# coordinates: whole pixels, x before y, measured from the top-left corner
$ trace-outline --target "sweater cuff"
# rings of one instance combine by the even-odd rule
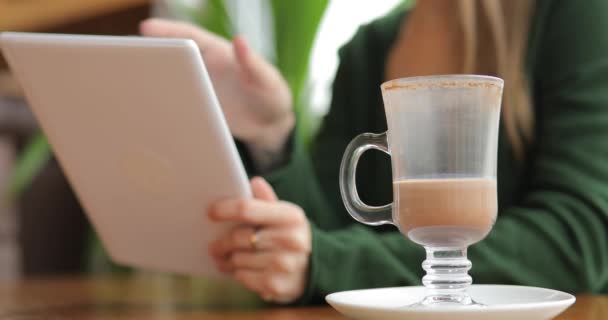
[[[274,186],[281,182],[282,178],[298,166],[298,162],[301,161],[303,156],[304,156],[302,147],[294,133],[292,133],[289,139],[286,143],[285,156],[283,159],[282,163],[271,171],[263,173],[262,175],[270,184]]]
[[[266,177],[267,176],[271,177],[275,175],[275,172],[282,172],[284,168],[289,167],[290,163],[293,161],[297,143],[296,133],[296,129],[295,127],[289,135],[284,144],[282,154],[279,159],[268,168],[262,171],[260,167],[256,165],[248,146],[244,143],[236,138],[234,139],[237,150],[241,158],[241,160],[249,177],[257,176],[261,175]]]

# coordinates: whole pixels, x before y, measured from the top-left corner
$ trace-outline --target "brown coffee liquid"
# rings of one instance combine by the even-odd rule
[[[497,210],[496,180],[483,178],[460,178],[456,179],[412,179],[397,181],[393,183],[394,197],[394,219],[402,233],[418,244],[431,247],[464,247],[480,241],[488,234],[496,218]]]

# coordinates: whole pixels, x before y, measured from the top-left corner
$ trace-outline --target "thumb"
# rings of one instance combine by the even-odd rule
[[[250,81],[255,82],[262,80],[264,76],[263,70],[264,64],[264,60],[253,51],[249,45],[244,37],[240,36],[235,36],[233,39],[233,48],[236,59],[245,78]]]
[[[251,180],[251,185],[253,194],[256,199],[264,200],[274,202],[278,200],[278,198],[273,189],[268,182],[264,179],[260,177],[256,177]]]
[[[140,23],[139,28],[140,34],[147,37],[181,38],[193,39],[201,50],[203,52],[203,47],[212,45],[218,41],[222,41],[222,38],[219,37],[208,31],[188,23],[156,18],[151,18],[145,20]]]

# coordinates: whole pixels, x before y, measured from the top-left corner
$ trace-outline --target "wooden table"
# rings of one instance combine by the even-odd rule
[[[46,29],[70,22],[128,9],[148,4],[151,0],[55,0],[51,1],[45,0],[29,0],[25,1],[15,0],[0,0],[0,30],[23,31],[37,31]]]
[[[174,287],[161,289],[146,279],[132,280],[116,278],[99,278],[91,279],[64,278],[52,280],[31,280],[0,284],[0,320],[26,319],[31,320],[42,319],[176,319],[237,320],[241,319],[258,320],[345,320],[345,318],[329,307],[284,308],[269,308],[254,310],[231,311],[227,310],[212,310],[198,306],[195,302],[181,294],[180,288]],[[555,320],[608,320],[608,296],[599,296],[583,295],[578,297],[576,304]]]
[[[0,0],[0,31],[20,31],[62,33],[95,34],[120,35],[137,33],[139,22],[149,16],[151,0]],[[0,69],[6,69],[6,64],[0,53]]]

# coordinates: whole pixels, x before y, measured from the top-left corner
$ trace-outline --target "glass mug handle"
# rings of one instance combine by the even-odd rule
[[[345,151],[342,159],[340,171],[340,189],[342,198],[347,210],[354,219],[365,224],[374,226],[386,224],[394,224],[392,217],[392,203],[382,206],[370,206],[364,203],[359,197],[356,187],[356,169],[360,156],[366,151],[370,149],[376,149],[384,152],[390,155],[388,148],[387,134],[385,132],[380,134],[364,133],[357,136],[350,142]]]

